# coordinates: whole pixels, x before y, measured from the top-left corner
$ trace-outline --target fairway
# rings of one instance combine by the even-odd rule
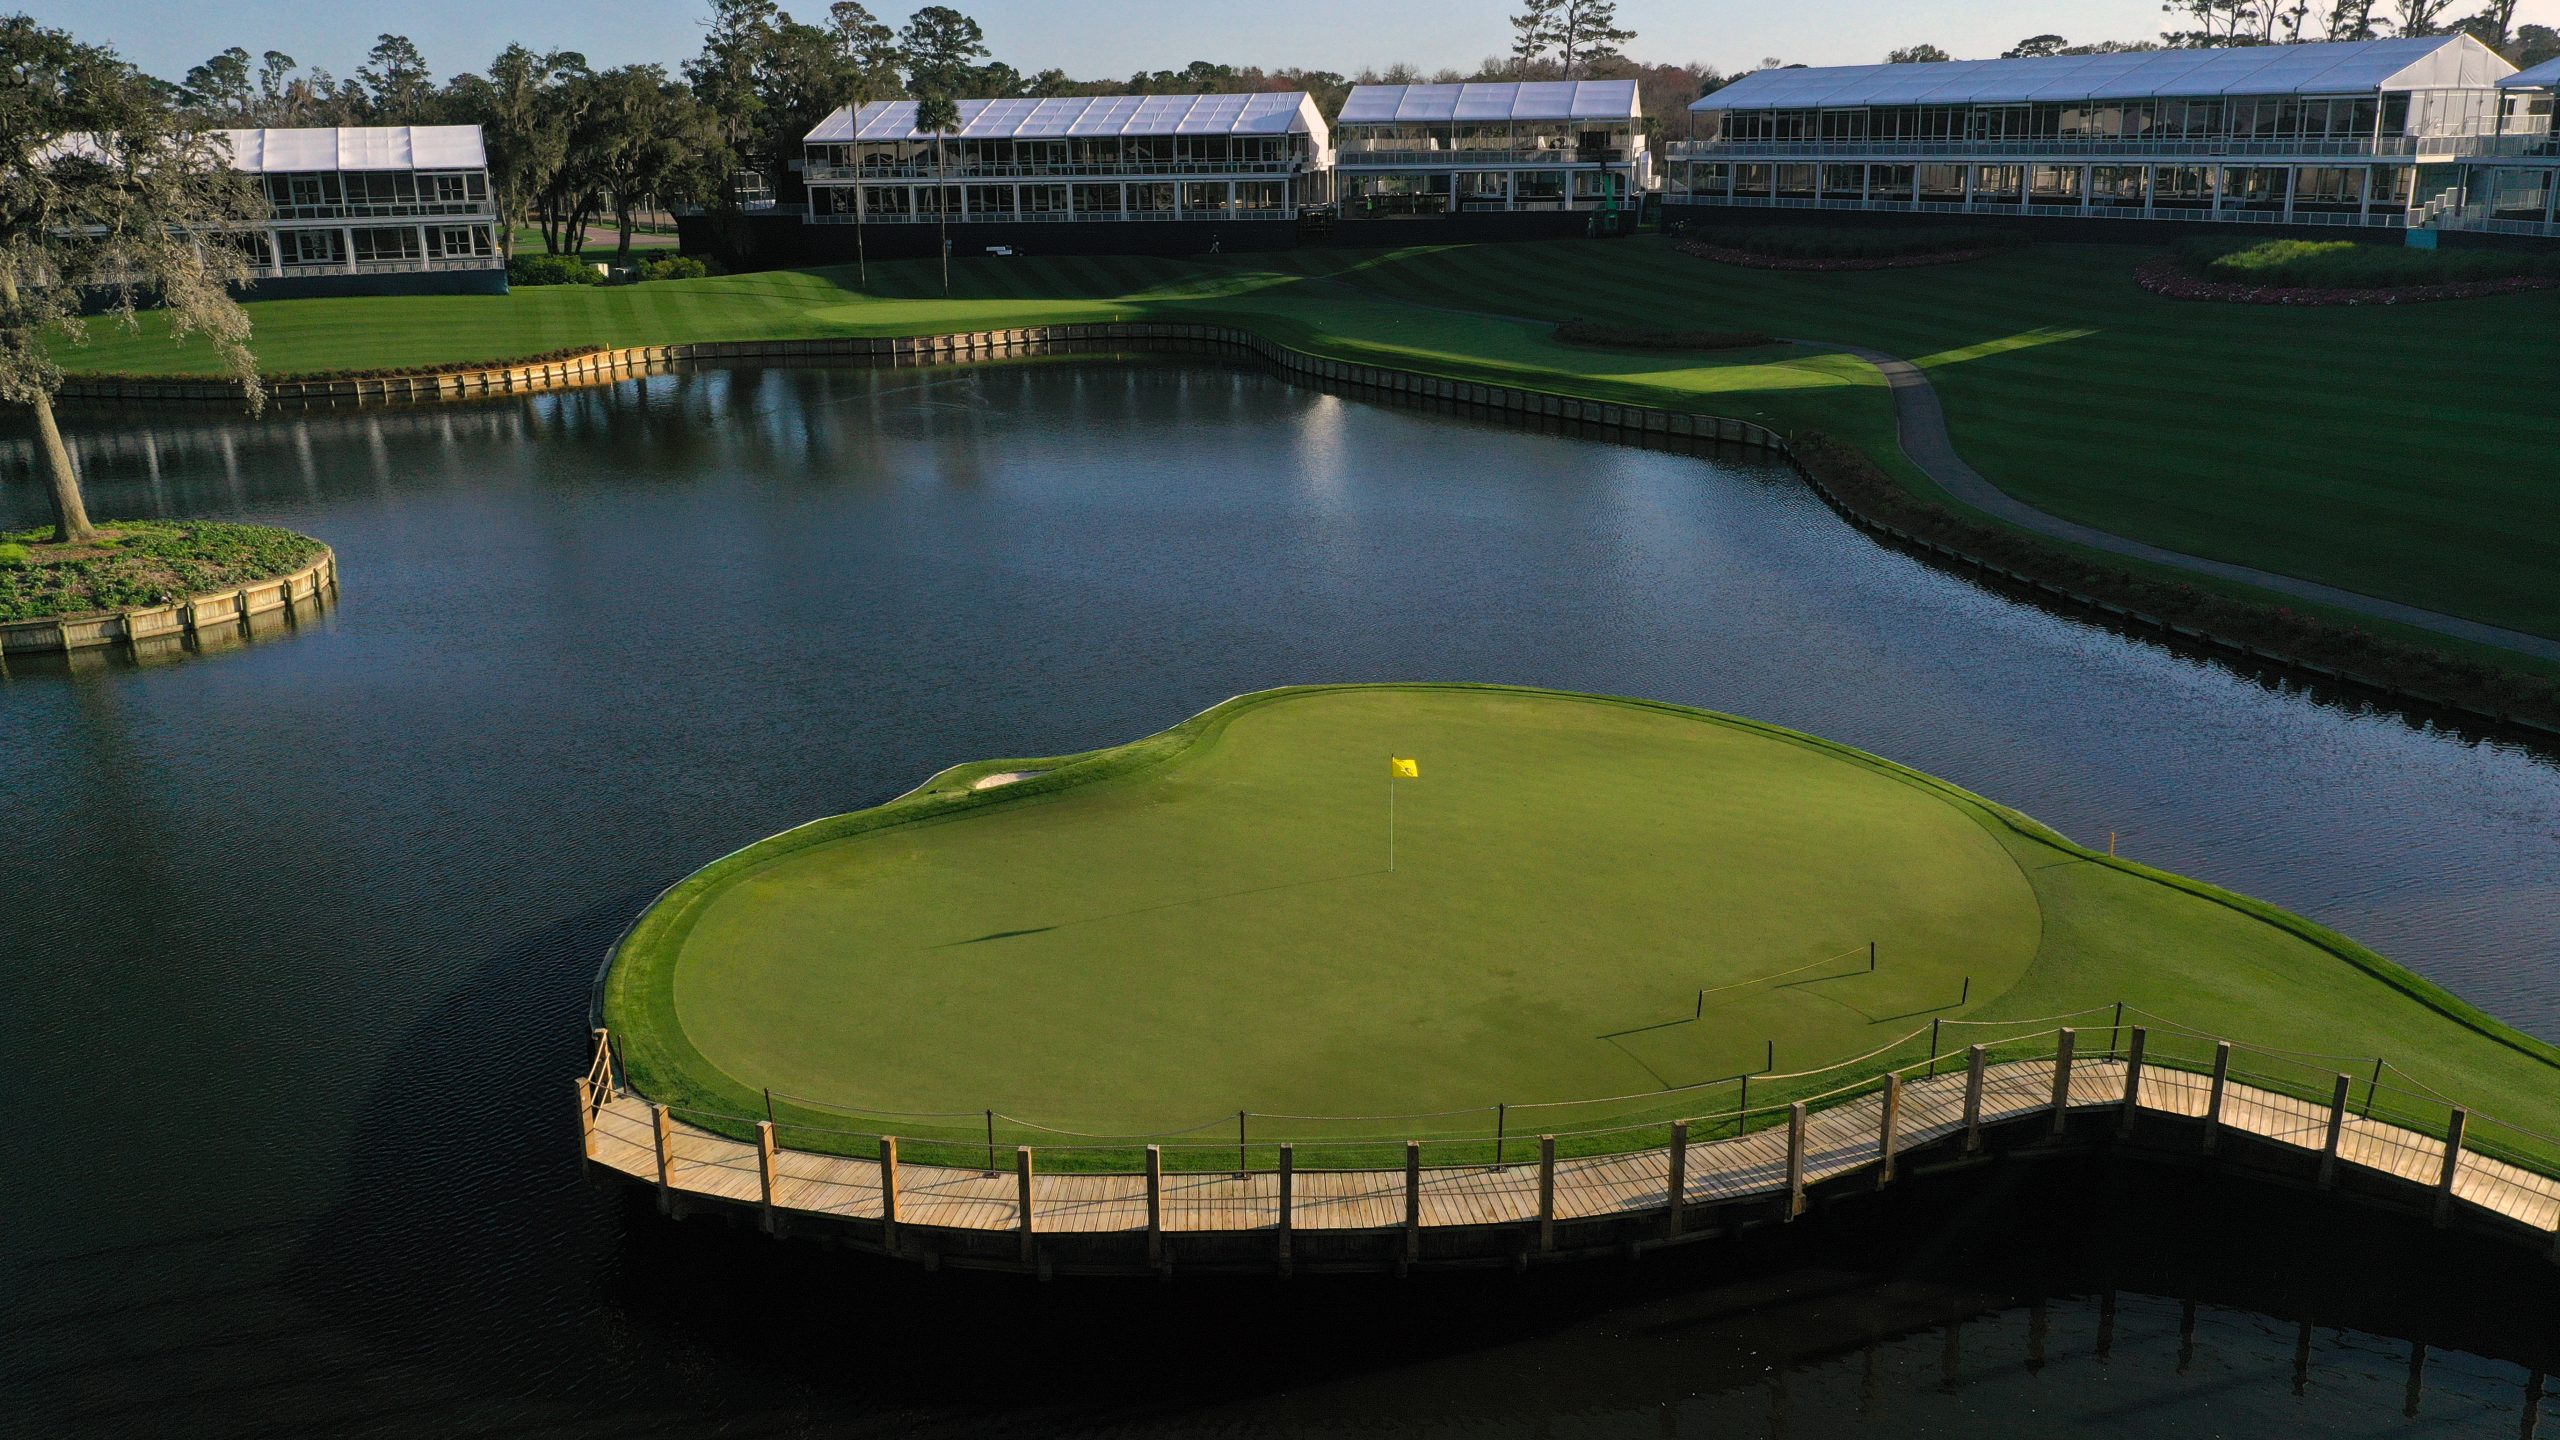
[[[2025,1024],[2114,1002],[2307,1050],[2377,1046],[2519,1117],[2551,1109],[2551,1053],[2374,955],[2280,911],[2088,851],[1964,790],[1815,737],[1681,707],[1502,687],[1409,685],[1293,689],[1240,698],[1161,735],[1082,756],[968,764],[879,809],[812,823],[721,860],[674,888],[633,927],[608,974],[603,1013],[643,1094],[717,1116],[789,1111],[804,1126],[952,1138],[1000,1128],[1004,1144],[1227,1133],[1250,1110],[1256,1139],[1483,1134],[1497,1104],[1534,1127],[1583,1133],[1705,1105],[1694,1086],[1819,1069],[1888,1049],[1910,1064],[1934,1022]],[[1389,869],[1390,756],[1412,757],[1420,775],[1394,781],[1394,859]]]

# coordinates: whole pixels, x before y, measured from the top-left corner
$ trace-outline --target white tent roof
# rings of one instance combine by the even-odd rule
[[[481,127],[474,125],[444,126],[236,129],[223,132],[235,168],[253,174],[325,171],[472,170],[487,167]]]
[[[2516,88],[2549,88],[2560,87],[2560,57],[2532,67],[2499,82],[2502,86]]]
[[[1328,132],[1311,96],[1302,91],[1207,95],[1074,97],[958,101],[961,139],[1046,139],[1076,137],[1191,135],[1311,135],[1321,147]],[[812,144],[929,139],[915,127],[915,100],[866,103],[857,116],[850,107],[839,107],[804,137]]]
[[[1441,85],[1362,85],[1354,87],[1338,118],[1338,124],[1387,124],[1412,122],[1602,120],[1627,120],[1641,117],[1637,84],[1634,80],[1453,84]]]
[[[2513,71],[2507,62],[2469,35],[2198,50],[2170,50],[2020,59],[1775,70],[1754,73],[1691,104],[1691,110],[1716,111],[1939,104],[1989,104],[2297,94],[2338,95],[2435,88],[2487,86]]]

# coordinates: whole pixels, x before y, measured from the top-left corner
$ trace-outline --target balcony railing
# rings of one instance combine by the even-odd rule
[[[285,262],[279,273],[271,273],[260,267],[253,278],[282,278],[497,270],[505,268],[503,259],[495,256],[464,256],[418,259],[368,260],[311,263]]]
[[[953,223],[1012,223],[1197,221],[1271,221],[1295,219],[1295,211],[1270,209],[1234,210],[1197,208],[1178,210],[1053,212],[974,211],[949,217]],[[859,217],[862,224],[936,224],[940,218],[932,214],[887,214],[876,212]],[[858,222],[855,214],[809,214],[807,224],[850,225]]]
[[[1392,168],[1411,167],[1456,168],[1538,166],[1621,166],[1633,163],[1626,149],[1592,150],[1568,149],[1385,149],[1357,150],[1346,148],[1337,151],[1336,162],[1338,168]]]
[[[2064,137],[1919,140],[1890,138],[1678,141],[1669,148],[1673,161],[1746,161],[1766,159],[1898,160],[1911,158],[2060,157],[2290,158],[2459,159],[2479,153],[2498,138],[2483,136],[2313,138],[2309,139],[2117,138]]]
[[[1282,179],[1304,172],[1308,158],[1297,156],[1268,161],[1140,160],[1045,163],[956,162],[947,171],[931,162],[894,165],[852,166],[806,165],[802,176],[807,184],[840,184],[900,180],[944,180],[955,182],[994,179],[1043,179],[1063,181],[1133,177],[1206,176]]]
[[[2023,205],[2015,199],[1979,200],[1970,205],[1959,202],[1751,196],[1708,194],[1666,196],[1668,204],[1749,208],[1858,210],[1900,213],[2174,220],[2384,229],[2405,229],[2406,217],[2400,209],[2377,209],[2370,214],[2299,210],[2289,216],[2280,210],[2225,208],[2217,210],[2200,201],[2194,206],[2100,203],[2092,205],[2041,203]]]
[[[400,218],[405,217],[450,216],[494,220],[494,212],[487,200],[411,202],[371,202],[352,204],[270,204],[269,217],[280,220]]]

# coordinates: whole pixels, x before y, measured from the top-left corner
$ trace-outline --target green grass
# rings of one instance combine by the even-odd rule
[[[2051,1032],[2050,1016],[2122,1003],[2259,1045],[2390,1060],[2396,1071],[2514,1123],[2560,1134],[2560,1056],[2343,938],[2270,907],[2085,850],[2009,810],[1903,767],[1794,732],[1674,706],[1499,687],[1406,685],[1303,688],[1235,700],[1168,733],[1086,756],[964,765],[890,805],[800,828],[715,863],[672,890],[633,928],[608,974],[604,1013],[641,1092],[697,1115],[760,1116],[770,1089],[793,1146],[861,1150],[878,1131],[959,1145],[1000,1111],[999,1142],[1072,1148],[1075,1134],[1216,1142],[1247,1109],[1256,1143],[1487,1135],[1494,1104],[1593,1103],[1514,1111],[1512,1133],[1563,1132],[1570,1150],[1661,1143],[1660,1121],[1727,1112],[1773,1041],[1781,1073],[1889,1052],[1858,1070],[1755,1087],[1755,1105],[1925,1057],[1930,1021],[1955,1022],[1945,1046]],[[2247,1063],[2320,1096],[2340,1062],[2260,1058]],[[1415,756],[1422,776],[1398,784],[1395,869],[1386,860],[1388,755]],[[2154,1055],[2196,1061],[2204,1046],[2161,1030]],[[974,781],[1017,768],[1043,774],[984,792]],[[1050,1165],[1130,1161],[1060,1149]]]
[[[1569,346],[1552,333],[1566,319],[1655,330],[1745,330],[1882,349],[1919,360],[1944,393],[1955,441],[1983,474],[2036,506],[2110,532],[2540,634],[2560,636],[2560,579],[2541,538],[2560,526],[2560,448],[2548,443],[2548,375],[2560,372],[2560,292],[2418,306],[2305,309],[2187,304],[2148,294],[2131,277],[2144,252],[2120,247],[2035,247],[1958,266],[1810,275],[1739,269],[1681,255],[1663,240],[1637,239],[1160,260],[1098,257],[962,258],[947,297],[930,262],[874,264],[868,290],[844,267],[596,289],[553,287],[505,297],[397,297],[253,304],[261,359],[272,372],[343,370],[504,358],[579,345],[894,334],[1112,318],[1240,324],[1317,355],[1830,432],[1880,458],[1903,483],[1928,488],[1897,455],[1889,398],[1870,366],[1820,345],[1681,356]],[[149,327],[63,355],[72,369],[162,374],[207,372],[207,356]]]
[[[319,556],[321,543],[309,537],[274,527],[216,522],[119,521],[101,522],[105,544],[67,547],[51,545],[49,528],[0,534],[0,621],[17,621],[146,607],[237,588],[298,570]]]
[[[1797,259],[1878,259],[2014,248],[2025,242],[2017,231],[1936,227],[1761,226],[1727,227],[1704,226],[1686,232],[1686,237],[1710,245],[1760,256]]]

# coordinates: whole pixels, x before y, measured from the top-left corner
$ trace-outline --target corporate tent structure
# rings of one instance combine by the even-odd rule
[[[260,277],[255,287],[261,295],[384,293],[504,293],[506,284],[480,126],[439,126],[235,129],[221,133],[233,167],[258,178],[270,215],[259,229],[243,237]]]
[[[2465,168],[2463,205],[2440,221],[2448,229],[2560,239],[2560,138],[2554,135],[2555,96],[2560,96],[2560,58],[2500,80],[2501,107],[2497,132]]]
[[[2394,228],[2428,224],[2460,204],[2463,164],[2494,140],[2505,113],[2499,85],[2515,68],[2468,34],[2337,43],[1762,71],[1704,97],[1691,107],[1690,137],[1675,147],[1666,203],[1690,207],[1761,206]]]
[[[1631,205],[1652,185],[1652,172],[1637,84],[1631,80],[1363,86],[1353,88],[1336,122],[1338,182],[1346,215],[1374,218],[1615,209]]]
[[[807,134],[804,170],[811,225],[934,223],[1016,225],[1069,223],[1286,221],[1325,198],[1330,156],[1328,128],[1310,95],[1286,93],[969,100],[958,102],[959,128],[947,136],[918,130],[916,101],[891,101],[837,109]]]

